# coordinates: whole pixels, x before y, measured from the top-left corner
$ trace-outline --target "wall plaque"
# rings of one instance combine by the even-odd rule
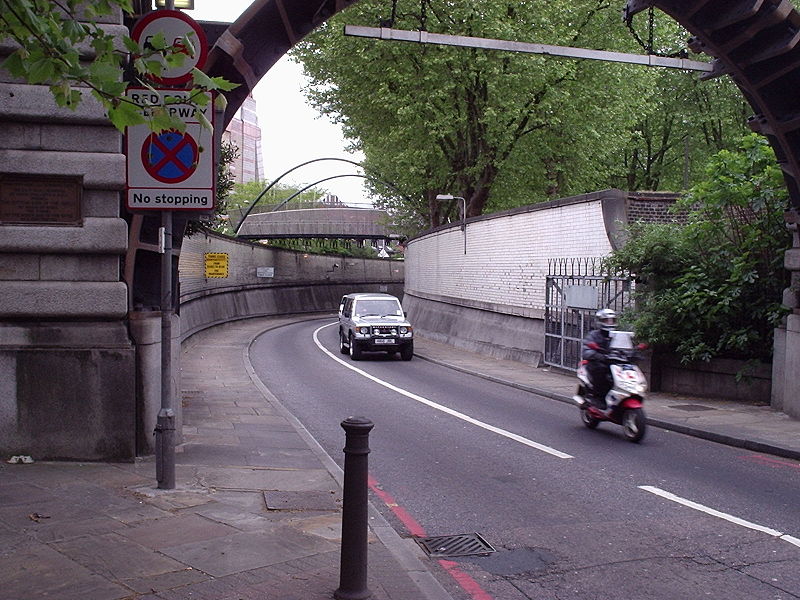
[[[83,176],[32,175],[0,174],[0,224],[75,226],[82,226],[82,200]]]

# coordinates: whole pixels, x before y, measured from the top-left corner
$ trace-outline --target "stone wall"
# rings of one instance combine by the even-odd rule
[[[678,223],[683,224],[687,222],[687,215],[685,211],[674,213],[672,209],[679,194],[663,192],[628,192],[628,222],[659,223]]]
[[[122,137],[108,122],[102,108],[85,89],[82,102],[75,111],[55,106],[48,87],[24,84],[0,69],[0,218],[0,436],[0,455],[29,454],[36,457],[99,460],[132,458],[134,451],[134,349],[127,332],[127,291],[120,275],[120,260],[127,247],[127,225],[120,215],[120,191],[125,187],[125,158],[121,151]],[[104,20],[108,31],[125,31],[118,12]],[[76,219],[67,223],[57,205],[77,206]],[[16,48],[9,43],[0,41],[0,61]],[[36,203],[36,210],[23,208],[20,193]]]

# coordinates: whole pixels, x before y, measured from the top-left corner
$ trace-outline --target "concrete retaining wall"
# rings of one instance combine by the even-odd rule
[[[682,364],[675,356],[659,356],[651,363],[654,370],[650,382],[652,390],[703,397],[716,398],[753,403],[770,404],[772,378],[771,365],[767,364],[752,365],[744,361],[725,359],[714,359],[706,363]]]
[[[383,291],[403,297],[404,263],[396,260],[314,255],[302,252],[272,248],[263,245],[237,241],[204,230],[184,240],[179,263],[181,333],[182,340],[209,326],[232,320],[251,317],[306,312],[329,312],[337,310],[341,298],[344,294],[361,291]],[[231,267],[228,278],[205,278],[204,257],[206,253],[227,253]]]

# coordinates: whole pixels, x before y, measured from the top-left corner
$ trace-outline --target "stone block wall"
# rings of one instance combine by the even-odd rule
[[[127,225],[120,215],[120,191],[125,187],[125,158],[121,151],[122,137],[108,122],[103,110],[86,89],[77,111],[56,107],[47,86],[27,85],[0,69],[0,184],[26,176],[33,182],[52,181],[54,177],[66,177],[77,182],[81,201],[78,223],[67,224],[35,220],[22,224],[9,219],[0,222],[0,382],[0,455],[29,454],[39,458],[66,458],[90,460],[131,459],[135,451],[131,432],[134,420],[134,350],[127,332],[127,289],[120,276],[120,260],[127,247]],[[120,12],[106,18],[105,27],[111,31],[124,31]],[[16,48],[8,42],[0,42],[0,61]],[[15,199],[6,193],[1,202],[13,203]]]

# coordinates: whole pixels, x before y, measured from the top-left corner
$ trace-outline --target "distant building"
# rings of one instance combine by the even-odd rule
[[[264,171],[261,141],[261,130],[258,124],[255,99],[250,95],[231,121],[223,134],[223,140],[231,143],[239,149],[238,156],[231,164],[230,168],[235,177],[235,183],[244,183],[265,179]]]

